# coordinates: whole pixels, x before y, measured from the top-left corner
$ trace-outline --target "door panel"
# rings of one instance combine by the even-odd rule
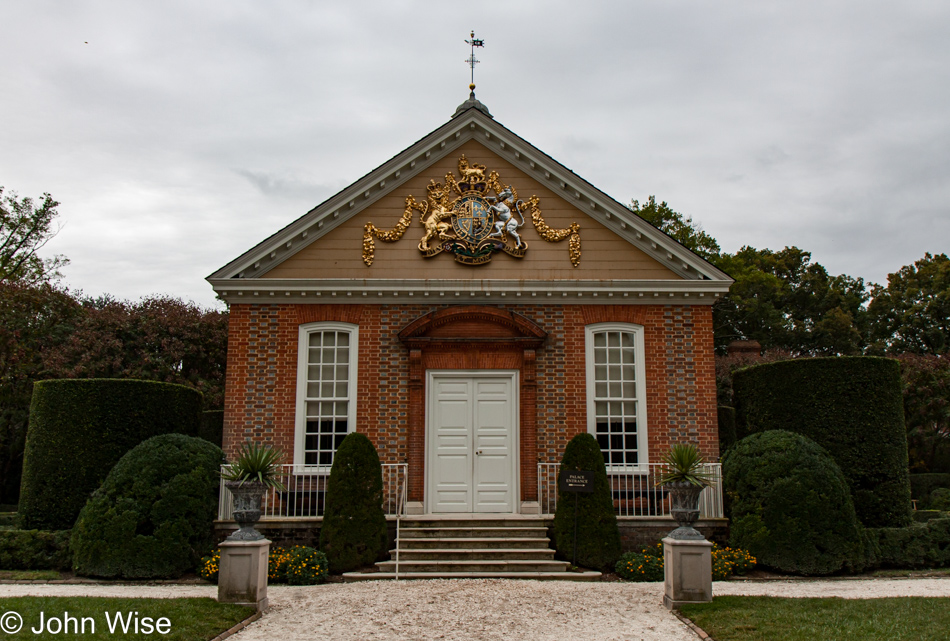
[[[515,385],[512,377],[471,376],[467,377],[433,375],[430,380],[429,455],[429,476],[428,489],[430,512],[513,512],[515,507]]]

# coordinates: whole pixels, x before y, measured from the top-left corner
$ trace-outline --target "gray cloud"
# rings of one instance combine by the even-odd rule
[[[801,246],[832,271],[883,282],[888,272],[947,246],[950,154],[949,7],[934,2],[811,2],[772,4],[518,2],[486,1],[481,10],[409,0],[347,4],[297,0],[136,3],[82,0],[65,4],[38,0],[4,5],[0,63],[7,91],[0,105],[4,153],[0,158],[0,183],[25,195],[54,193],[67,226],[47,249],[70,257],[66,282],[87,292],[129,297],[165,292],[211,304],[214,295],[202,278],[446,121],[468,92],[467,48],[462,41],[473,27],[486,43],[476,73],[477,92],[499,121],[622,202],[654,194],[701,223],[725,248]]]

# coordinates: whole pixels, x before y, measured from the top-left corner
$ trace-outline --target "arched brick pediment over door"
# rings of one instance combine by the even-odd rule
[[[399,337],[409,350],[409,501],[423,502],[425,482],[426,408],[425,384],[427,370],[517,370],[519,374],[519,427],[520,493],[522,502],[537,502],[537,407],[536,352],[545,342],[547,334],[538,324],[514,312],[489,306],[476,305],[444,308],[424,315],[409,324],[399,332]]]

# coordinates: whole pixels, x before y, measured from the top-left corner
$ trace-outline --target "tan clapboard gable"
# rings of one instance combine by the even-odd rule
[[[259,277],[266,279],[504,279],[547,280],[681,280],[680,276],[597,222],[573,205],[475,141],[469,141],[358,214]],[[520,260],[497,251],[489,264],[474,266],[457,263],[449,253],[425,259],[417,247],[425,232],[417,211],[413,213],[413,224],[399,241],[392,243],[375,240],[375,261],[367,268],[362,259],[363,225],[369,221],[385,231],[394,227],[404,211],[406,196],[413,195],[417,201],[425,201],[428,180],[444,181],[445,174],[453,172],[458,179],[458,158],[464,154],[471,163],[478,163],[498,172],[503,183],[512,185],[524,201],[533,195],[540,196],[540,208],[548,225],[557,229],[566,228],[576,221],[580,226],[582,257],[578,267],[573,267],[570,261],[567,239],[558,243],[545,242],[538,234],[529,218],[519,232],[528,246],[527,254]]]

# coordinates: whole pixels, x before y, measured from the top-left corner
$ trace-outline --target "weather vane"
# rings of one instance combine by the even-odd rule
[[[475,88],[474,79],[474,71],[475,65],[481,62],[475,58],[474,51],[475,47],[484,48],[484,40],[475,38],[474,31],[471,31],[471,40],[465,40],[466,43],[471,45],[471,56],[465,61],[469,64],[471,71],[471,81],[470,88],[473,97]]]

